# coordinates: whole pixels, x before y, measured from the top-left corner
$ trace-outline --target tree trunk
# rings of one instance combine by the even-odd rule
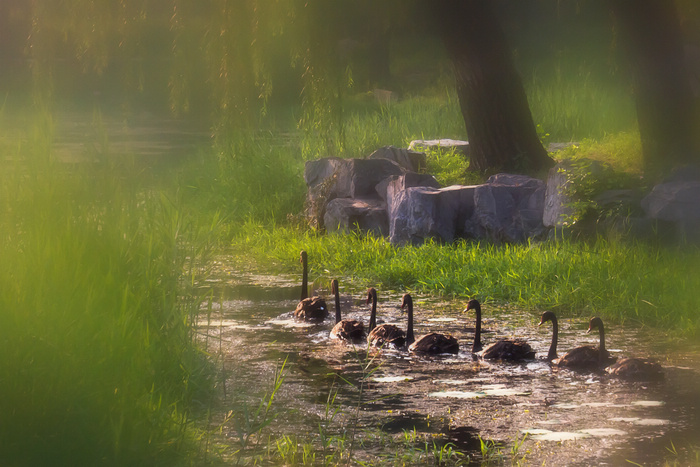
[[[495,170],[524,173],[535,173],[554,164],[539,140],[521,80],[515,68],[506,38],[488,1],[480,0],[436,0],[425,5],[432,10],[436,25],[453,63],[456,81],[456,87],[469,141],[471,156],[470,168],[481,171],[491,171]]]
[[[693,134],[696,124],[693,96],[684,61],[682,36],[679,21],[673,0],[610,0],[610,4],[615,15],[626,54],[630,61],[634,78],[638,122],[642,145],[645,175],[652,180],[658,180],[673,168],[698,160]]]

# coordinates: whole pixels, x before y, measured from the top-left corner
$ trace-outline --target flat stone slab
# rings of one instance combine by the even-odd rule
[[[470,154],[469,142],[467,141],[448,139],[433,139],[431,140],[413,140],[409,145],[409,150],[420,151],[425,151],[442,149],[448,151],[453,149],[462,153],[468,157]]]

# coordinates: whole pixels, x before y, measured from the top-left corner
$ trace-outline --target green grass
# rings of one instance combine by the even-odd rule
[[[625,84],[621,76],[615,76],[593,69],[568,58],[568,63],[561,59],[545,67],[539,67],[532,70],[530,75],[523,77],[533,118],[549,136],[549,141],[559,142],[578,141],[585,138],[599,140],[610,134],[633,131],[637,128],[634,102],[630,86]]]
[[[207,358],[196,349],[191,323],[200,303],[187,277],[195,270],[189,260],[207,253],[206,229],[192,223],[180,210],[178,200],[159,193],[135,189],[137,174],[115,167],[78,169],[55,163],[37,150],[34,160],[12,163],[5,159],[0,174],[0,256],[3,262],[0,271],[0,351],[3,356],[0,366],[0,464],[9,465],[184,465],[197,463],[201,433],[194,422],[211,391]]]

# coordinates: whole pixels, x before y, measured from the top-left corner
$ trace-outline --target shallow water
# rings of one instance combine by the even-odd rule
[[[459,355],[418,357],[394,349],[367,354],[367,349],[329,340],[328,334],[333,324],[332,318],[319,325],[295,322],[290,315],[299,297],[298,277],[228,276],[207,283],[221,299],[199,318],[198,329],[211,352],[219,354],[227,376],[222,386],[225,397],[224,406],[244,402],[256,406],[265,390],[269,391],[275,372],[286,358],[285,382],[274,398],[280,413],[270,429],[278,433],[313,437],[326,418],[329,396],[337,391],[335,403],[341,410],[329,428],[339,433],[351,426],[359,433],[379,427],[382,434],[398,440],[406,430],[429,434],[433,439],[450,443],[473,458],[479,456],[479,437],[496,442],[508,456],[513,442],[527,436],[516,456],[527,464],[566,465],[624,465],[629,460],[644,465],[663,464],[664,460],[696,458],[690,446],[698,446],[700,430],[700,349],[660,342],[661,336],[608,324],[606,331],[608,349],[618,355],[651,356],[664,365],[665,380],[657,383],[625,382],[600,374],[554,369],[542,359],[516,365],[475,360],[470,351],[474,315],[462,312],[466,302],[439,302],[414,295],[417,336],[436,330],[453,333],[462,346]],[[551,337],[551,325],[538,327],[539,313],[521,311],[514,307],[496,309],[484,303],[484,344],[506,336],[526,337],[539,356],[546,356]],[[597,342],[597,336],[586,335],[586,319],[560,320],[559,354],[572,347]],[[405,328],[405,316],[400,309],[400,293],[379,291],[378,322],[393,322]],[[368,321],[369,311],[363,290],[345,290],[341,282],[343,317]],[[387,444],[374,436],[365,435],[362,457],[380,454]],[[235,442],[236,427],[224,428],[224,435]],[[328,289],[319,291],[333,308]],[[673,447],[680,453],[677,458],[666,449]],[[357,389],[363,381],[363,394]]]

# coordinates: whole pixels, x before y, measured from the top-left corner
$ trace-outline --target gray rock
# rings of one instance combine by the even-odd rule
[[[388,202],[390,232],[389,237],[392,244],[420,243],[429,238],[446,242],[451,242],[463,233],[461,227],[465,218],[471,215],[468,208],[473,205],[473,195],[474,187],[454,186],[440,189],[425,187],[412,187],[395,192]],[[389,189],[388,194],[393,190]]]
[[[378,159],[382,158],[392,160],[408,171],[419,172],[424,171],[427,165],[426,153],[413,151],[409,149],[397,148],[393,146],[386,146],[378,149],[368,156],[368,159]]]
[[[376,185],[389,176],[404,174],[406,170],[393,161],[383,158],[371,160],[365,159],[354,159],[324,158],[313,161],[308,161],[305,165],[304,177],[308,188],[306,207],[306,215],[312,226],[318,227],[325,222],[324,218],[327,204],[332,200],[338,198],[370,198],[376,196]]]
[[[377,159],[347,159],[347,165],[339,167],[336,173],[337,179],[337,197],[347,197],[354,198],[371,197],[376,195],[376,185],[388,177],[394,175],[402,175],[407,171],[394,161],[383,158]]]
[[[390,196],[386,192],[390,190],[392,194],[410,187],[422,186],[436,188],[440,188],[440,185],[433,175],[425,174],[420,174],[413,172],[408,172],[402,175],[394,175],[387,178],[380,182],[375,188],[380,198],[386,202]]]
[[[304,179],[307,187],[314,188],[322,184],[327,182],[329,178],[333,176],[341,167],[347,164],[346,159],[333,157],[314,160],[305,162]]]
[[[377,236],[383,236],[389,233],[388,219],[386,209],[382,201],[378,199],[361,199],[337,198],[332,200],[327,204],[324,216],[324,226],[328,232],[348,232],[356,230],[364,232],[369,232]]]
[[[569,207],[571,201],[570,197],[566,195],[563,188],[567,180],[567,172],[571,167],[567,160],[558,164],[549,170],[546,186],[543,215],[543,224],[547,227],[558,227],[566,225],[571,216],[574,214],[574,210]]]
[[[689,182],[673,182],[661,184],[654,187],[649,195],[642,199],[642,207],[649,218],[678,222],[700,219],[700,181],[691,181]]]
[[[407,171],[394,161],[385,158],[369,159],[356,159],[324,158],[306,162],[304,177],[308,188],[313,189],[322,186],[326,186],[326,190],[330,199],[337,198],[348,198],[374,196],[376,192],[375,187],[379,182],[391,175],[401,175]]]
[[[542,221],[542,215],[544,208],[545,184],[540,180],[521,175],[499,174],[491,177],[487,183],[475,187],[474,198],[474,215],[466,222],[464,231],[478,238],[486,238],[497,241],[514,242],[521,242],[528,239],[542,236],[547,230]]]
[[[683,166],[674,168],[668,176],[664,179],[663,183],[678,182],[700,181],[700,165],[694,164],[690,164]]]
[[[594,197],[594,200],[600,211],[604,211],[610,215],[625,217],[634,216],[642,216],[641,202],[643,195],[639,191],[631,189],[618,189],[614,190],[607,190]]]
[[[466,157],[470,157],[470,151],[469,142],[465,141],[449,139],[435,139],[431,140],[413,140],[409,145],[410,150],[420,151],[437,150],[449,151],[454,149],[457,152],[461,152]]]

